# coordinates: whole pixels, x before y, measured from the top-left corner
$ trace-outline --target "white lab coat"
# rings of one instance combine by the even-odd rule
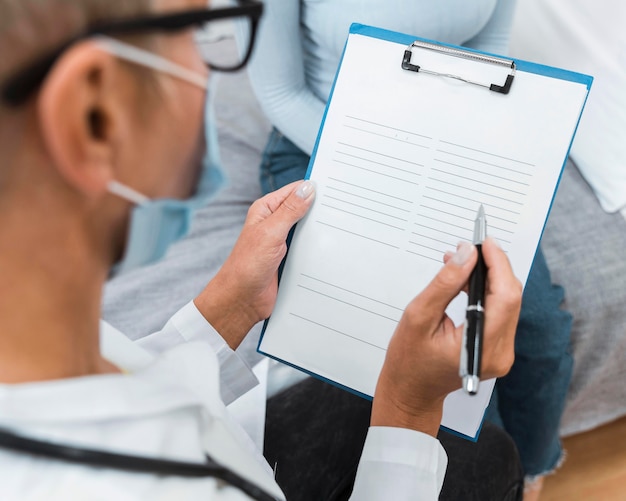
[[[282,493],[274,481],[271,470],[254,443],[232,417],[222,401],[222,396],[234,400],[257,382],[256,377],[227,345],[219,339],[200,340],[212,330],[191,302],[174,316],[163,331],[155,334],[150,342],[159,341],[163,347],[178,336],[189,342],[172,342],[174,346],[156,357],[111,329],[104,329],[102,335],[103,352],[109,360],[125,370],[128,374],[102,375],[63,380],[15,385],[0,385],[0,425],[35,438],[130,454],[189,461],[203,462],[205,451],[218,462],[232,469],[282,500]],[[98,469],[39,458],[0,449],[0,499],[4,501],[19,500],[214,500],[249,499],[236,488],[211,479],[185,479]],[[447,463],[445,452],[437,440],[419,432],[394,428],[372,427],[369,431],[359,466],[353,500],[437,500]],[[220,373],[223,378],[220,390]]]

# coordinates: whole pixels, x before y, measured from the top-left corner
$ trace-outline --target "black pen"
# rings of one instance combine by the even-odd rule
[[[468,302],[461,354],[460,373],[464,391],[472,396],[477,393],[480,380],[484,322],[484,304],[486,277],[487,271],[482,252],[482,243],[486,237],[486,219],[483,205],[481,203],[475,221],[473,242],[477,249],[478,253],[477,263],[470,276],[469,283]]]

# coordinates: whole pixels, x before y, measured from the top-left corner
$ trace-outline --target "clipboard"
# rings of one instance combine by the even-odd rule
[[[459,240],[471,240],[474,214],[481,203],[485,207],[490,235],[495,237],[507,253],[517,277],[525,284],[593,78],[589,76],[358,24],[352,24],[306,176],[316,183],[317,194],[313,207],[295,229],[281,275],[276,305],[261,334],[258,352],[371,400],[388,343],[406,305],[417,295],[440,269],[445,250],[454,250]],[[477,440],[493,387],[494,381],[482,381],[478,396],[471,397],[459,391],[450,394],[444,404],[442,427],[471,440]],[[446,310],[457,325],[463,323],[466,298],[462,292]]]

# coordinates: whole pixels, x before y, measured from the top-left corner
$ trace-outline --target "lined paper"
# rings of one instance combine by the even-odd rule
[[[258,350],[365,395],[372,396],[390,339],[406,305],[423,289],[441,267],[444,252],[455,249],[458,242],[471,240],[475,216],[480,203],[485,207],[489,234],[497,239],[509,257],[518,278],[525,283],[587,93],[587,85],[518,70],[510,95],[503,95],[454,80],[401,70],[400,65],[405,45],[351,33],[317,146],[310,177],[318,188],[314,206],[296,230],[282,275],[276,307],[267,324]],[[477,398],[456,391],[445,402],[443,425],[473,438],[477,434],[494,382],[483,382]],[[483,67],[458,58],[428,52],[426,64],[436,67],[440,58],[449,72],[478,72],[484,80]],[[447,310],[457,325],[463,321],[466,299],[462,293]],[[487,78],[504,79],[507,70],[489,68]]]

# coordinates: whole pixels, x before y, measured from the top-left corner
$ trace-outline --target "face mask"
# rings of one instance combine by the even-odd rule
[[[188,233],[194,213],[214,197],[224,183],[225,178],[221,169],[212,98],[215,94],[214,90],[215,78],[211,79],[210,90],[205,77],[151,53],[113,39],[103,38],[98,41],[104,50],[126,60],[161,71],[199,86],[209,91],[205,109],[205,136],[207,152],[203,160],[203,166],[195,194],[187,200],[163,199],[151,199],[116,181],[112,181],[108,187],[110,192],[135,204],[131,212],[126,248],[122,260],[113,267],[112,274],[116,276],[134,269],[157,261],[163,257],[171,245],[182,238]]]

